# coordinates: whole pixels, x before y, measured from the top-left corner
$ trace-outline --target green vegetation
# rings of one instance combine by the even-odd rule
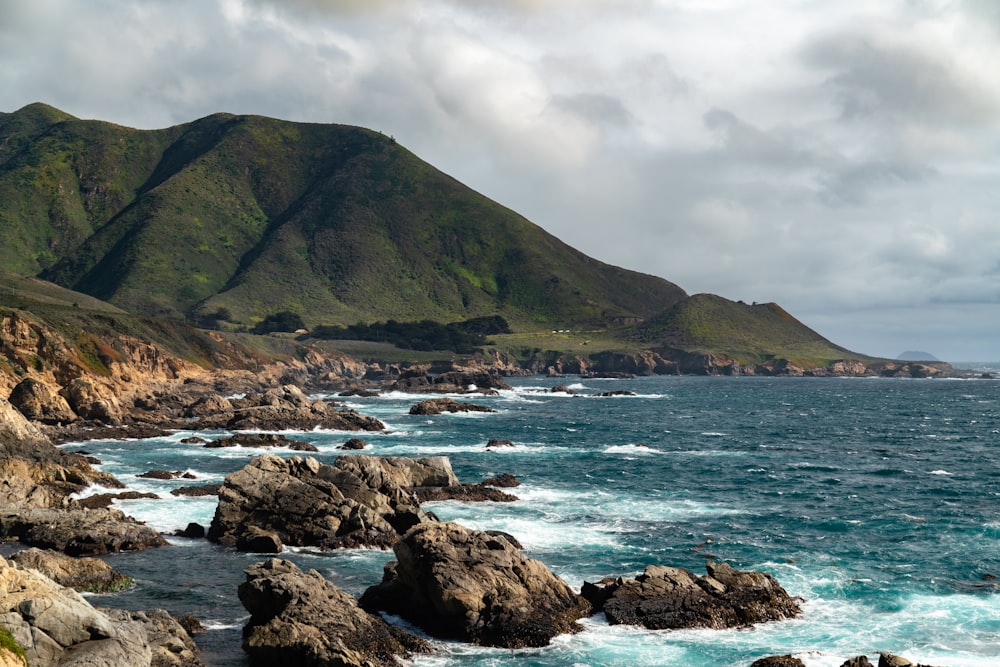
[[[252,333],[260,335],[276,332],[294,332],[306,328],[302,318],[298,314],[288,311],[282,311],[268,316],[251,330]]]
[[[445,350],[463,354],[472,354],[487,344],[487,335],[510,333],[509,325],[501,316],[491,316],[443,325],[427,319],[416,322],[397,322],[393,320],[371,324],[360,323],[346,327],[336,326],[318,326],[309,334],[302,336],[303,341],[309,338],[332,340],[340,339],[385,342],[402,349],[417,350]]]
[[[235,332],[275,333],[311,329],[310,344],[329,338],[346,352],[370,359],[423,359],[429,352],[467,354],[481,348],[531,360],[545,354],[634,353],[642,349],[725,354],[748,365],[780,359],[811,367],[854,355],[822,338],[773,304],[745,305],[710,295],[691,296],[667,280],[604,264],[578,252],[514,212],[462,185],[379,133],[344,125],[294,123],[261,117],[218,114],[162,130],[140,131],[97,121],[82,121],[46,105],[36,104],[0,116],[0,264],[13,273],[0,273],[0,307],[30,311],[72,340],[81,365],[105,374],[119,351],[101,342],[125,335],[154,342],[167,351],[199,364],[252,362],[255,355],[302,354],[292,341],[239,335]],[[447,322],[480,322],[480,331]],[[188,323],[220,331],[210,337]],[[493,316],[503,322],[503,328],[489,328]]]
[[[2,627],[0,627],[0,648],[4,649],[14,654],[23,660],[24,664],[28,664],[26,652],[16,641],[9,631]]]
[[[785,359],[797,365],[807,367],[824,366],[837,359],[862,357],[832,343],[794,318],[777,304],[771,303],[749,305],[708,294],[698,294],[684,300],[669,310],[635,328],[635,338],[645,343],[700,353],[723,353],[745,364],[763,363],[773,359]]]
[[[23,274],[36,275],[139,314],[185,318],[212,326],[224,320],[212,316],[224,309],[232,326],[253,327],[271,313],[298,312],[308,326],[392,320],[446,322],[499,314],[519,329],[553,326],[602,326],[619,318],[643,318],[665,309],[685,296],[680,288],[660,278],[619,269],[584,256],[520,216],[441,173],[383,135],[359,127],[293,123],[259,117],[218,114],[164,130],[139,131],[99,122],[79,120],[42,104],[0,115],[0,145],[18,150],[0,150],[0,265]]]

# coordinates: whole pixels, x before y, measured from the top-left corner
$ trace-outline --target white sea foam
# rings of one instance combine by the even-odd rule
[[[928,473],[932,475],[943,476],[952,476],[955,474],[942,469],[934,470]]]
[[[639,444],[628,444],[622,445],[610,446],[604,449],[604,453],[609,454],[620,454],[648,456],[652,455],[663,454],[664,452],[658,449],[653,448],[647,445]]]

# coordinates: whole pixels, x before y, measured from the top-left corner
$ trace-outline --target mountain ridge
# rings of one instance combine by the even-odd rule
[[[806,369],[823,367],[838,359],[865,359],[825,339],[773,303],[749,306],[713,295],[691,295],[664,278],[613,266],[583,254],[510,209],[478,193],[424,161],[380,132],[348,125],[290,122],[261,116],[218,113],[164,129],[138,130],[96,120],[83,120],[39,102],[0,116],[0,233],[9,241],[0,248],[0,259],[5,269],[46,279],[140,316],[178,318],[231,331],[247,330],[277,313],[294,313],[308,327],[428,320],[444,323],[502,315],[514,334],[497,340],[518,355],[537,349],[577,353],[557,332],[585,332],[571,345],[631,354],[642,349],[716,358],[720,353],[744,370],[782,358]]]

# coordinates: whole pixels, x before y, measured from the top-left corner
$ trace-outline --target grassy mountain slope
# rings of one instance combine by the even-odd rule
[[[446,321],[499,313],[517,327],[601,325],[619,318],[647,318],[686,297],[682,289],[660,278],[619,269],[584,256],[515,213],[487,199],[415,157],[388,137],[357,127],[294,123],[259,117],[219,114],[165,130],[139,131],[95,121],[82,121],[39,103],[0,118],[0,233],[11,240],[0,252],[4,267],[26,274],[35,274],[137,313],[196,317],[225,309],[234,321],[249,324],[282,309],[297,312],[311,325],[429,318]]]
[[[824,366],[834,360],[848,358],[866,358],[832,343],[799,321],[775,303],[766,303],[749,305],[709,294],[696,294],[680,302],[670,309],[646,322],[637,329],[642,340],[671,348],[697,353],[723,353],[746,364],[761,363],[778,357],[806,367]]]

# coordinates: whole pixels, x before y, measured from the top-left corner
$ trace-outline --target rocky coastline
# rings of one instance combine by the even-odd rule
[[[89,557],[124,550],[170,548],[164,536],[115,509],[87,506],[72,497],[89,486],[121,487],[116,479],[93,468],[85,455],[64,452],[52,443],[102,438],[145,437],[178,429],[225,429],[230,431],[332,428],[362,433],[385,429],[381,421],[346,408],[332,395],[351,392],[404,391],[415,393],[414,414],[480,410],[478,405],[419,394],[489,392],[505,388],[504,377],[531,373],[636,375],[690,372],[726,374],[934,376],[944,370],[912,362],[880,366],[834,365],[822,372],[779,363],[750,368],[713,356],[682,361],[652,354],[547,359],[524,368],[500,357],[479,359],[467,366],[364,364],[315,352],[301,359],[273,362],[255,370],[203,369],[134,343],[134,356],[111,363],[107,374],[85,372],[50,336],[41,348],[35,335],[34,355],[42,348],[49,360],[14,383],[5,374],[9,399],[0,398],[0,537],[39,549],[0,562],[0,622],[33,666],[84,664],[149,665],[199,665],[196,643],[180,621],[159,610],[128,612],[98,609],[73,590],[112,590],[127,583],[127,574],[102,572]],[[226,548],[275,555],[289,545],[323,549],[362,547],[392,549],[397,559],[386,566],[382,581],[356,600],[312,572],[303,572],[287,561],[272,558],[249,568],[237,594],[250,614],[243,643],[252,664],[356,665],[385,664],[432,648],[426,641],[384,622],[378,613],[399,614],[432,636],[512,649],[545,645],[559,634],[577,632],[579,619],[603,613],[609,621],[656,629],[741,627],[796,617],[800,605],[769,574],[737,571],[723,563],[709,563],[703,576],[665,565],[652,566],[634,579],[613,575],[576,593],[543,564],[524,555],[515,537],[494,531],[472,531],[440,520],[420,507],[427,499],[517,501],[499,488],[517,485],[512,475],[473,483],[459,482],[446,458],[414,459],[349,455],[328,466],[308,457],[260,455],[208,493],[219,497],[212,526],[186,528]],[[754,665],[792,665],[797,658],[774,656]],[[893,667],[912,664],[885,653],[878,662]],[[844,666],[863,667],[868,659],[860,656]],[[315,391],[326,392],[332,399],[309,398]]]

